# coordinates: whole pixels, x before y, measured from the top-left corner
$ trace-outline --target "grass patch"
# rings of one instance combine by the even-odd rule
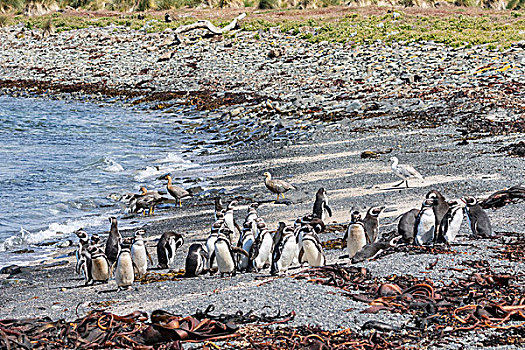
[[[433,41],[455,47],[485,44],[490,47],[500,49],[508,47],[514,42],[525,40],[525,18],[522,11],[480,12],[475,15],[468,15],[458,10],[446,14],[432,15],[424,15],[416,11],[397,11],[401,16],[396,16],[383,10],[381,15],[360,13],[356,10],[347,9],[322,17],[295,10],[269,10],[248,14],[247,20],[241,21],[241,27],[246,31],[268,31],[270,27],[279,27],[282,32],[298,36],[311,42],[329,41],[353,44],[368,43],[380,40],[387,43],[394,42],[414,42]],[[144,20],[139,20],[136,15],[121,15],[92,17],[55,13],[56,14],[30,18],[21,16],[10,17],[11,24],[23,22],[27,28],[44,28],[46,22],[51,18],[56,32],[60,32],[92,26],[103,27],[111,25],[122,26],[137,30],[143,28],[147,21],[147,32],[158,32],[209,17],[206,13],[195,16],[174,17],[174,21],[166,24],[161,13],[146,13]],[[234,17],[230,15],[214,17],[212,21],[215,25],[224,26]],[[166,0],[165,9],[179,6],[184,0]]]

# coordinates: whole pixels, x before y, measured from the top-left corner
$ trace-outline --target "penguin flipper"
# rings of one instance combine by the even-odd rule
[[[300,252],[299,250],[298,260],[301,265],[303,263],[302,259],[304,254],[304,248],[301,247]]]
[[[86,285],[93,281],[92,272],[92,263],[91,259],[85,261],[87,269],[85,279],[86,280],[85,283]]]
[[[210,270],[212,270],[213,263],[215,258],[216,254],[215,250],[214,250],[209,258],[209,262]]]
[[[244,255],[244,256],[249,257],[249,253],[245,250],[243,248],[237,247],[232,247],[231,250],[233,252]]]
[[[332,218],[332,211],[330,207],[329,208],[328,204],[324,203],[326,204],[324,206],[326,211],[328,212],[330,218],[331,216]]]

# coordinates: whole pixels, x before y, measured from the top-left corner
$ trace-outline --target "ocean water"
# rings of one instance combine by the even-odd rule
[[[187,136],[180,127],[181,121],[189,116],[172,113],[151,112],[143,108],[131,109],[121,105],[33,98],[20,98],[0,96],[0,267],[16,263],[20,264],[44,259],[55,249],[40,243],[52,240],[64,241],[71,239],[76,242],[73,232],[82,227],[90,233],[109,229],[108,217],[123,215],[126,208],[111,194],[136,193],[141,185],[162,190],[163,182],[156,179],[169,171],[175,177],[183,175],[184,170],[200,166],[187,150]],[[20,249],[30,249],[31,253],[21,253]]]

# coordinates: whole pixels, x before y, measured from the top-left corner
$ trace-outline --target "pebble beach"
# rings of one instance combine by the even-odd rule
[[[72,30],[41,38],[39,32],[13,26],[0,29],[0,86],[2,94],[53,99],[97,101],[141,106],[168,114],[198,111],[198,118],[183,120],[175,127],[189,136],[186,146],[209,172],[204,174],[187,173],[187,177],[209,176],[205,186],[181,208],[163,207],[145,225],[147,245],[156,264],[155,244],[162,233],[171,229],[183,234],[186,243],[178,250],[171,276],[158,277],[167,271],[151,270],[158,280],[135,284],[130,291],[117,291],[115,282],[85,287],[82,277],[74,274],[75,245],[57,249],[56,257],[48,264],[15,268],[0,275],[2,292],[0,318],[45,317],[70,320],[100,307],[117,314],[162,309],[185,316],[213,304],[217,313],[242,311],[297,313],[290,326],[313,325],[329,330],[348,328],[359,333],[364,322],[377,319],[395,326],[414,325],[412,315],[388,312],[362,313],[367,304],[349,298],[339,289],[296,278],[306,267],[296,267],[283,276],[270,276],[269,270],[221,278],[215,274],[185,279],[175,273],[183,268],[189,245],[206,240],[213,220],[213,197],[219,193],[226,203],[236,197],[242,205],[235,213],[236,222],[243,222],[249,202],[261,202],[257,212],[274,231],[280,220],[289,223],[311,211],[317,188],[325,187],[334,215],[328,220],[329,232],[321,234],[322,242],[342,237],[350,218],[350,210],[382,205],[388,208],[380,217],[380,235],[396,230],[396,217],[412,208],[419,208],[427,192],[436,188],[449,199],[470,195],[482,199],[496,191],[523,183],[524,159],[514,152],[525,131],[525,42],[521,41],[500,52],[485,46],[450,47],[432,42],[353,45],[325,42],[311,43],[279,30],[260,32],[236,31],[232,36],[203,38],[198,33],[187,36],[183,44],[174,44],[173,32],[147,33],[120,26]],[[442,251],[414,253],[406,248],[358,265],[367,268],[375,279],[408,275],[443,286],[475,273],[472,261],[485,261],[494,272],[514,275],[513,284],[525,286],[523,261],[510,261],[498,253],[501,246],[524,233],[523,202],[487,211],[499,239],[473,239],[466,221],[462,225],[458,241],[447,254]],[[448,337],[445,342],[425,345],[431,348],[518,348],[523,345],[523,327],[517,345],[492,341],[499,330],[485,329]],[[417,168],[425,180],[410,180],[411,188],[394,187],[399,181],[389,168],[391,155]],[[297,189],[287,193],[287,204],[272,203],[275,196],[264,187],[264,171],[293,184]],[[343,249],[325,249],[328,264],[350,264]],[[122,231],[123,236],[132,236],[133,231]]]

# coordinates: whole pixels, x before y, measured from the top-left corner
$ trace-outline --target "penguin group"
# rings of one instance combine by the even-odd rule
[[[219,273],[221,277],[249,272],[256,273],[266,269],[272,275],[284,274],[294,266],[320,267],[327,263],[320,235],[326,228],[326,223],[333,214],[328,202],[327,191],[320,187],[316,193],[312,211],[288,223],[281,221],[275,230],[271,230],[258,212],[260,202],[249,203],[242,225],[238,225],[236,218],[240,209],[239,199],[234,199],[225,205],[220,197],[214,199],[214,218],[205,241],[190,244],[185,260],[185,277],[195,277],[207,273],[212,274]],[[489,238],[494,237],[490,220],[475,198],[471,196],[448,200],[436,189],[427,193],[419,209],[414,208],[398,217],[397,234],[380,236],[379,227],[379,218],[386,206],[373,206],[364,211],[352,208],[349,223],[341,240],[346,244],[347,257],[351,263],[359,263],[376,257],[383,251],[394,248],[402,244],[418,246],[450,245],[456,240],[465,215],[473,236]],[[109,235],[103,250],[98,235],[92,235],[90,240],[83,229],[76,231],[78,240],[76,271],[84,277],[86,285],[108,281],[113,274],[119,290],[131,287],[136,279],[142,278],[148,272],[148,263],[153,264],[144,241],[145,230],[137,230],[132,237],[123,238],[119,232],[116,218],[111,216]],[[176,253],[184,244],[184,236],[174,231],[169,231],[162,234],[156,246],[159,270],[173,268]],[[131,198],[135,210],[139,207],[152,214],[160,193],[142,188],[140,194]],[[279,196],[293,187],[279,180],[271,180],[271,174],[265,173],[267,187]],[[188,195],[181,189],[173,187],[170,175],[166,175],[168,192],[181,204],[180,200]],[[408,175],[408,166],[401,167],[395,158],[396,170],[405,169],[405,179],[416,176],[415,171]]]
[[[113,276],[119,290],[129,289],[137,279],[144,277],[148,269],[148,263],[153,265],[153,260],[147,249],[144,239],[145,231],[141,229],[135,231],[133,237],[123,238],[119,231],[117,218],[110,217],[110,230],[103,250],[98,234],[93,234],[90,239],[84,230],[80,229],[75,232],[79,240],[76,255],[77,260],[75,269],[77,273],[82,275],[85,281],[85,285],[92,285],[96,282],[105,283]],[[182,235],[170,231],[162,235],[157,245],[157,254],[160,268],[168,268],[172,262],[176,251],[184,242]]]

